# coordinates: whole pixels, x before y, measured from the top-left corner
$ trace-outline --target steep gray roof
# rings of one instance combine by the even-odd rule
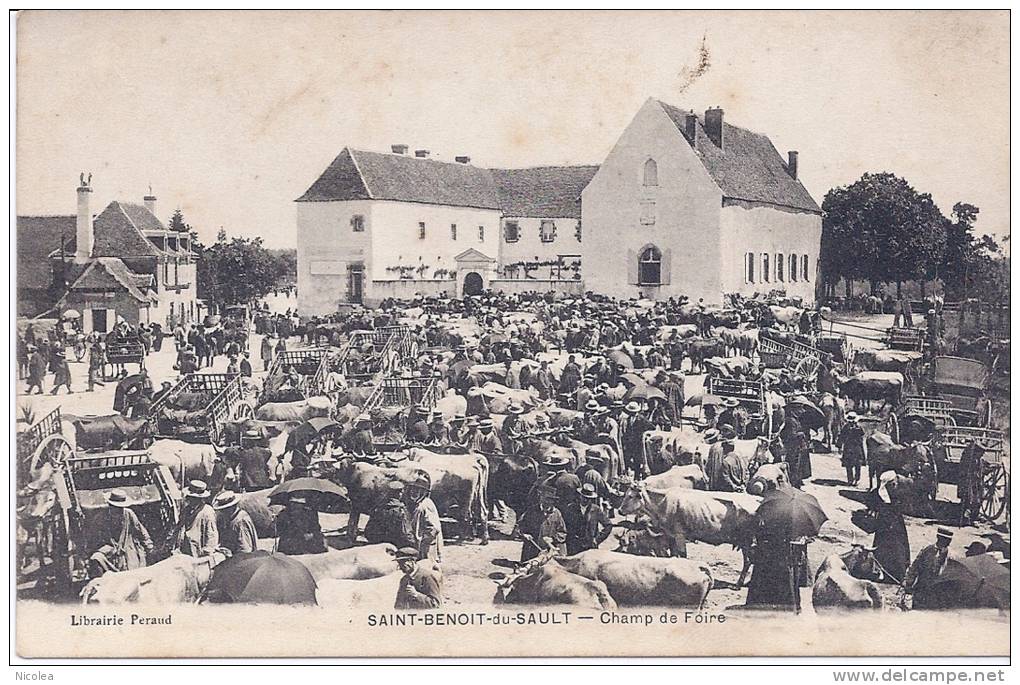
[[[580,218],[580,195],[597,171],[599,166],[555,166],[518,169],[493,169],[492,173],[498,186],[500,208],[507,217]]]
[[[522,169],[486,169],[468,164],[454,163],[405,155],[371,152],[345,148],[297,202],[342,201],[376,199],[501,210],[507,216],[534,217],[580,217],[578,198],[598,168],[594,166],[539,167]]]
[[[723,145],[722,150],[712,142],[705,131],[703,116],[697,118],[697,132],[695,150],[713,180],[727,198],[778,205],[806,211],[820,213],[820,208],[801,183],[790,176],[785,162],[768,137],[727,123],[723,122]],[[686,116],[691,112],[657,101],[681,133],[685,135]]]

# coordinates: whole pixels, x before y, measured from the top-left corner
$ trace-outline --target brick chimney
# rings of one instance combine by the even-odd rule
[[[408,153],[409,146],[405,144],[395,144],[391,146],[391,151],[396,154],[404,155]]]
[[[697,143],[697,116],[692,112],[687,114],[685,120],[685,136],[692,147],[696,147]]]
[[[91,185],[91,173],[87,179],[83,172],[80,177],[80,184],[77,190],[76,248],[75,259],[80,262],[91,258],[94,244],[94,238],[93,223],[90,205],[90,200],[92,192]]]
[[[704,125],[707,134],[711,141],[720,149],[724,149],[724,141],[723,124],[724,110],[718,107],[706,109],[705,114]]]
[[[456,156],[454,160],[458,163],[465,164],[469,164],[471,160],[472,159],[468,156]]]
[[[151,185],[150,184],[148,194],[143,198],[143,202],[146,209],[155,216],[156,210],[156,202],[157,198],[153,194]]]
[[[414,151],[415,157],[420,158],[429,158],[430,151],[426,149],[419,149]]]
[[[798,178],[798,159],[799,153],[796,151],[788,151],[788,159],[787,170],[791,177],[795,180]]]

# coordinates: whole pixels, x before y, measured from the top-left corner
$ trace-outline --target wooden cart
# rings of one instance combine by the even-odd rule
[[[406,407],[417,406],[430,411],[442,396],[439,379],[432,377],[416,377],[402,378],[384,378],[376,387],[363,408],[367,412],[378,407]]]
[[[63,436],[61,411],[59,407],[49,413],[25,431],[18,433],[16,441],[17,467],[16,471],[19,487],[27,484],[30,474],[35,471],[44,463],[59,465],[72,453],[71,443]]]
[[[325,348],[309,348],[283,351],[275,356],[269,370],[260,398],[259,403],[296,401],[325,394],[326,382],[329,371],[329,350]],[[299,379],[295,385],[288,382],[288,371],[292,368],[297,371]]]
[[[151,435],[157,438],[173,438],[197,442],[217,443],[225,424],[250,418],[254,415],[254,407],[242,397],[241,378],[239,374],[218,374],[196,373],[187,375],[173,388],[153,404],[149,418]]]
[[[1010,475],[1009,460],[1006,454],[1006,441],[1003,432],[993,429],[977,427],[951,426],[937,430],[934,439],[936,460],[941,480],[959,479],[958,470],[964,450],[972,441],[982,448],[983,452],[980,464],[980,511],[982,518],[990,522],[998,520],[1004,513],[1008,514],[1010,494]]]
[[[759,436],[770,436],[772,431],[772,414],[767,397],[764,384],[760,381],[755,381],[710,377],[706,379],[706,393],[722,398],[731,398],[737,400],[749,413],[752,426]]]
[[[830,354],[809,345],[794,341],[781,342],[765,337],[760,337],[758,351],[762,364],[767,368],[785,368],[793,371],[796,375],[808,378],[814,378],[823,358],[831,358]]]

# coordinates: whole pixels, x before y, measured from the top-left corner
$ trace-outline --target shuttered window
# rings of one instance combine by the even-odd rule
[[[762,253],[762,278],[763,282],[770,282],[770,270],[769,255],[766,253]]]
[[[746,256],[746,264],[745,279],[747,283],[755,283],[755,253],[749,252]]]
[[[798,281],[798,260],[797,255],[793,254],[789,254],[789,273],[791,281]]]
[[[777,253],[776,258],[775,267],[776,275],[776,279],[779,283],[784,281],[784,261],[782,253]]]
[[[809,281],[809,258],[806,254],[802,256],[802,277],[804,281]]]
[[[652,246],[643,250],[639,258],[638,270],[639,284],[644,285],[659,285],[661,282],[662,253],[656,247]]]

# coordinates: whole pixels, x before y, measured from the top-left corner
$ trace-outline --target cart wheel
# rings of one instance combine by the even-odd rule
[[[233,413],[233,421],[242,421],[254,418],[254,408],[248,401],[242,401],[235,405]]]
[[[809,378],[814,378],[816,375],[821,363],[817,357],[809,356],[800,360],[795,367],[795,374],[802,377]]]
[[[56,434],[48,437],[37,447],[31,458],[30,465],[31,472],[35,471],[39,468],[47,461],[51,462],[54,466],[62,465],[66,459],[72,456],[73,452],[70,443],[65,439],[63,435]]]
[[[987,466],[982,475],[982,487],[980,513],[983,518],[990,522],[996,521],[1004,512],[1008,503],[1009,492],[1008,475],[1002,463]]]

